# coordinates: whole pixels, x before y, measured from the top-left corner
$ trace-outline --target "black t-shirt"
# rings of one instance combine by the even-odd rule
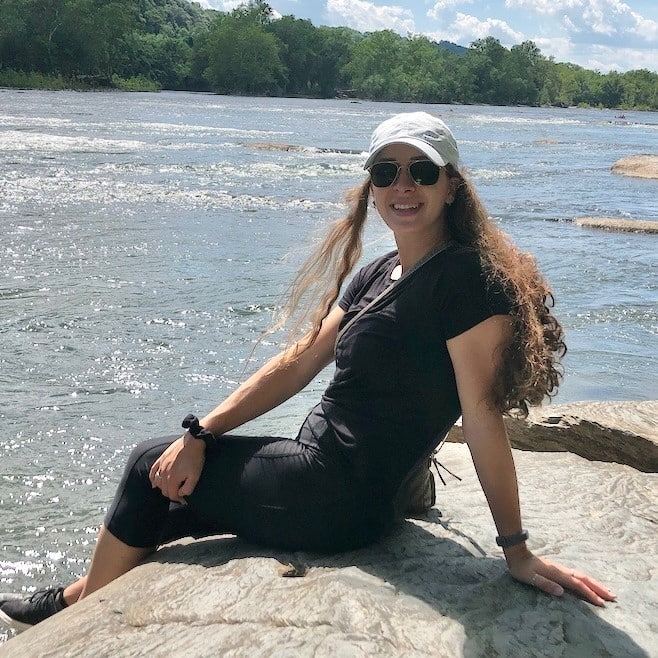
[[[333,431],[324,437],[335,445],[327,447],[349,461],[364,489],[372,493],[372,500],[392,500],[405,476],[423,457],[428,455],[461,414],[454,373],[446,342],[493,315],[510,313],[510,301],[499,286],[488,285],[477,253],[451,244],[414,272],[402,277],[391,292],[355,321],[337,341],[335,374],[320,402],[322,414]],[[381,292],[393,284],[391,273],[399,262],[397,252],[392,252],[362,268],[350,283],[339,303],[345,314],[341,328]]]

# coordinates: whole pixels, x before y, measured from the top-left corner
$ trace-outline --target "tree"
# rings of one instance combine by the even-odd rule
[[[507,64],[509,53],[494,37],[488,37],[472,43],[467,58],[468,64],[474,78],[476,97],[479,102],[495,104],[504,104],[512,94],[511,90],[513,85],[505,71]]]
[[[374,100],[382,100],[390,98],[394,95],[392,65],[400,61],[402,45],[402,38],[391,30],[385,30],[368,34],[355,44],[350,54],[350,60],[343,70],[351,82],[351,87],[361,94]]]
[[[230,15],[220,17],[210,31],[205,46],[208,63],[204,75],[212,90],[218,93],[276,94],[285,84],[286,71],[279,57],[280,43],[274,35],[266,31],[258,14],[239,8]]]
[[[406,40],[402,49],[402,63],[401,72],[407,79],[409,96],[406,100],[425,103],[446,102],[450,100],[446,86],[441,83],[445,80],[444,65],[444,58],[436,44],[425,37],[417,36]]]
[[[270,22],[267,26],[267,31],[276,36],[282,46],[280,50],[280,60],[287,70],[287,82],[284,89],[284,93],[291,94],[316,94],[319,90],[317,40],[317,30],[310,21],[297,19],[293,16],[285,16],[278,20]]]
[[[607,108],[619,107],[624,96],[624,85],[621,76],[616,72],[612,72],[607,75],[603,81],[601,89],[601,103]]]
[[[621,77],[623,85],[624,93],[622,102],[624,107],[635,107],[643,109],[658,109],[658,74],[650,72],[646,69],[626,72]]]
[[[342,90],[351,89],[351,80],[345,71],[354,47],[363,39],[363,35],[355,30],[345,27],[319,27],[316,32],[317,40],[317,54],[315,80],[321,97],[332,97]]]
[[[546,69],[544,65],[546,61],[533,41],[527,41],[518,45],[512,46],[506,64],[505,69],[510,81],[509,86],[511,95],[508,101],[515,104],[536,105],[539,101],[540,92],[543,86]]]

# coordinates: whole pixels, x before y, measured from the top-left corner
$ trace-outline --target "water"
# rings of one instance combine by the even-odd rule
[[[419,106],[290,99],[248,99],[184,93],[139,94],[0,91],[0,311],[0,589],[17,590],[70,579],[83,573],[97,529],[132,444],[147,436],[175,432],[187,411],[203,412],[227,395],[252,367],[250,353],[281,299],[292,275],[323,227],[342,213],[342,192],[362,179],[363,150],[374,125],[391,114]],[[573,217],[598,215],[656,220],[657,181],[613,177],[609,168],[619,157],[658,150],[658,114],[629,112],[621,122],[610,111],[434,106],[455,131],[464,161],[491,213],[522,247],[533,252],[553,285],[570,350],[565,362],[566,380],[557,402],[587,399],[656,399],[658,335],[656,236],[601,232],[572,225]],[[244,430],[291,435],[330,377],[328,370],[300,396]],[[391,248],[391,238],[375,218],[368,229],[366,259]],[[258,361],[276,351],[284,336],[265,339],[255,352]],[[327,152],[257,148],[263,142],[334,149]]]

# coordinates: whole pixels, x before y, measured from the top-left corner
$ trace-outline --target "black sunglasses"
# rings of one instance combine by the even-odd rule
[[[418,160],[410,163],[407,167],[410,177],[416,185],[434,185],[439,179],[441,168],[430,160]],[[376,187],[387,187],[392,185],[398,178],[402,166],[394,162],[380,162],[372,165],[369,169],[372,184]]]

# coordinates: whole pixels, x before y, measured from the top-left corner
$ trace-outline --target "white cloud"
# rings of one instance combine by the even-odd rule
[[[202,7],[207,8],[218,10],[224,12],[229,12],[236,8],[241,4],[245,3],[245,0],[197,0],[201,5]]]
[[[450,39],[459,43],[469,43],[475,40],[491,36],[497,38],[504,44],[516,44],[526,40],[523,34],[514,30],[504,21],[490,18],[481,20],[474,16],[458,13],[450,27],[449,31],[451,35]]]
[[[596,45],[588,47],[586,53],[583,53],[578,59],[580,65],[587,69],[598,70],[605,74],[613,70],[622,71],[629,70],[629,68],[655,70],[655,64],[658,59],[658,48],[647,50],[638,50],[631,48],[622,48]],[[632,67],[628,67],[628,62],[633,62]]]
[[[553,16],[575,9],[580,10],[584,4],[584,0],[505,0],[505,8],[526,8],[539,14]]]
[[[544,38],[540,37],[533,40],[545,57],[553,57],[556,62],[571,62],[590,70],[597,70],[603,73],[607,73],[613,70],[622,71],[633,69],[642,69],[655,70],[655,63],[658,59],[658,48],[650,49],[621,48],[613,46],[574,43],[567,37],[551,38]]]
[[[469,46],[473,41],[491,36],[499,40],[502,45],[509,46],[518,44],[526,40],[524,34],[516,31],[504,21],[490,18],[482,20],[476,17],[458,12],[452,15],[448,25],[443,29],[431,31],[425,30],[421,33],[428,38],[437,42],[444,40]]]
[[[437,0],[432,8],[427,11],[427,16],[439,20],[447,13],[452,14],[454,8],[461,5],[472,4],[474,0]]]
[[[547,38],[539,37],[533,40],[544,56],[549,57],[553,56],[556,61],[569,61],[569,59],[572,54],[573,46],[571,40],[565,37],[559,37]]]
[[[633,12],[631,13],[635,21],[635,24],[633,28],[629,29],[630,32],[639,36],[648,42],[658,42],[658,22],[650,19],[646,19],[639,15]]]
[[[581,29],[573,23],[573,21],[567,16],[562,17],[562,25],[566,28],[567,32],[574,34],[581,32]]]
[[[561,17],[561,24],[567,32],[578,36],[579,40],[595,43],[603,37],[610,44],[614,38],[617,43],[632,43],[632,39],[639,37],[649,43],[658,39],[658,22],[644,17],[631,9],[629,5],[619,0],[505,0],[505,8],[521,8],[541,15]]]
[[[347,26],[362,32],[368,32],[389,29],[404,35],[416,32],[413,13],[409,10],[399,6],[379,6],[365,0],[327,0],[326,17],[335,25]]]
[[[204,9],[212,9],[227,13],[232,11],[238,7],[238,6],[246,4],[247,0],[192,0],[199,3]],[[271,6],[272,12],[272,18],[276,20],[283,16],[275,9]],[[298,0],[289,0],[295,2]]]

